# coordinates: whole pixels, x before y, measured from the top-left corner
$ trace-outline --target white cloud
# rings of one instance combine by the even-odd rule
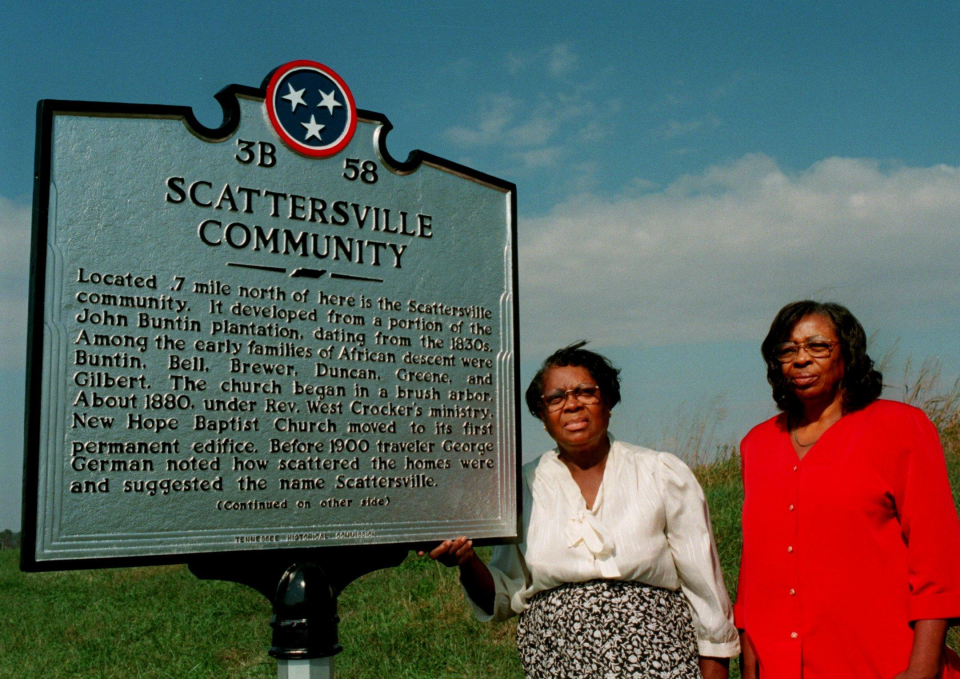
[[[577,57],[574,53],[569,43],[561,43],[550,48],[548,55],[548,71],[555,77],[561,77],[569,73],[575,69],[577,61]]]
[[[654,131],[655,136],[668,140],[700,132],[712,130],[722,125],[722,121],[719,117],[712,115],[708,115],[699,118],[684,120],[678,120],[672,119]]]
[[[537,354],[579,337],[591,338],[600,346],[729,340],[762,336],[774,313],[786,302],[811,296],[845,302],[857,313],[915,329],[956,322],[960,308],[960,169],[948,166],[887,168],[869,159],[827,158],[799,174],[787,174],[769,157],[757,154],[677,180],[662,189],[638,194],[636,185],[613,199],[581,193],[554,207],[546,216],[520,222],[520,263],[522,328],[525,345]]]
[[[598,107],[589,97],[559,91],[551,96],[543,92],[535,103],[522,101],[509,94],[486,95],[477,100],[478,112],[472,125],[451,127],[444,132],[449,140],[463,147],[498,146],[510,149],[528,149],[545,146],[558,138],[578,143],[578,140],[596,140],[604,134],[605,127],[594,118]]]
[[[25,360],[28,282],[31,229],[31,209],[0,197],[0,370],[18,370],[23,368]]]
[[[726,98],[736,92],[744,82],[748,79],[748,75],[743,71],[738,70],[730,74],[727,79],[712,89],[709,93],[709,98],[714,100]]]
[[[482,97],[477,103],[481,112],[477,117],[477,122],[472,126],[457,126],[447,129],[445,134],[453,142],[464,147],[482,146],[501,143],[506,128],[515,124],[516,112],[520,105],[518,101],[510,95],[499,94]]]
[[[535,88],[511,86],[516,83],[504,83],[511,91],[481,95],[476,99],[474,116],[469,122],[446,129],[443,133],[448,140],[464,151],[484,150],[497,152],[496,162],[510,159],[512,170],[530,171],[545,168],[570,167],[584,148],[589,147],[609,136],[617,123],[617,115],[624,106],[618,98],[597,99],[594,84],[588,78],[570,82],[563,77],[577,69],[577,56],[569,43],[561,43],[532,53],[507,55],[508,72],[516,81],[534,79]],[[533,92],[519,97],[515,92]]]
[[[540,71],[544,70],[555,79],[561,79],[576,70],[578,58],[571,44],[564,42],[530,52],[510,52],[505,59],[508,72],[512,75],[516,75],[526,71]]]
[[[684,108],[702,107],[735,95],[752,76],[748,71],[736,70],[707,82],[677,78],[666,84],[666,89],[651,106],[651,110],[662,111],[674,110]]]
[[[548,167],[553,165],[558,161],[562,154],[562,150],[557,147],[544,147],[518,153],[514,156],[521,162],[525,168],[531,168]]]

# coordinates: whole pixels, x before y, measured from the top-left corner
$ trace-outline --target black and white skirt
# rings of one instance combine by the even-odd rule
[[[700,679],[696,639],[689,605],[683,594],[635,582],[594,580],[583,583],[571,583],[537,594],[530,600],[528,609],[521,614],[517,630],[518,651],[527,677],[537,679],[548,677],[584,678],[653,677],[667,679]]]

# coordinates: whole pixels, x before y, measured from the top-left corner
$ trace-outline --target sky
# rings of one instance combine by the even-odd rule
[[[518,194],[521,392],[546,354],[583,338],[622,368],[624,402],[615,409],[610,430],[623,439],[692,456],[738,441],[751,426],[775,414],[758,347],[778,308],[801,297],[840,302],[850,308],[871,335],[870,355],[886,361],[887,394],[897,398],[914,365],[939,360],[946,389],[960,368],[960,3],[591,2],[430,2],[282,3],[114,2],[58,3],[40,1],[7,4],[0,27],[0,427],[0,528],[19,530],[27,299],[37,101],[44,98],[187,105],[206,126],[219,126],[222,111],[212,96],[228,84],[258,86],[271,69],[297,58],[328,64],[348,83],[360,108],[385,113],[394,125],[386,143],[396,159],[417,148],[516,183]],[[535,419],[523,416],[522,453],[529,460],[551,443]]]

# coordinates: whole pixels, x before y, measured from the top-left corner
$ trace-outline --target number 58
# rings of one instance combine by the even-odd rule
[[[378,178],[377,172],[378,166],[374,161],[351,158],[344,159],[344,171],[342,176],[349,181],[354,181],[359,178],[363,183],[370,184],[376,183]]]

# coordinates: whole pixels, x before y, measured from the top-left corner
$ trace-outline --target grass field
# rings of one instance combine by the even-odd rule
[[[28,574],[18,571],[19,550],[0,550],[0,677],[276,677],[276,662],[265,653],[270,645],[270,606],[259,594],[238,584],[197,580],[182,566]],[[483,625],[474,621],[465,608],[455,572],[411,555],[399,568],[370,574],[350,585],[340,597],[340,638],[345,651],[336,657],[336,676],[347,678],[440,677],[522,677],[514,645],[514,623]],[[696,469],[708,497],[723,568],[732,593],[736,580],[740,546],[739,511],[742,495],[736,453]],[[960,498],[960,426],[953,416],[957,409],[932,401],[924,404],[942,431],[955,500]],[[960,634],[954,627],[948,642],[960,649]]]

